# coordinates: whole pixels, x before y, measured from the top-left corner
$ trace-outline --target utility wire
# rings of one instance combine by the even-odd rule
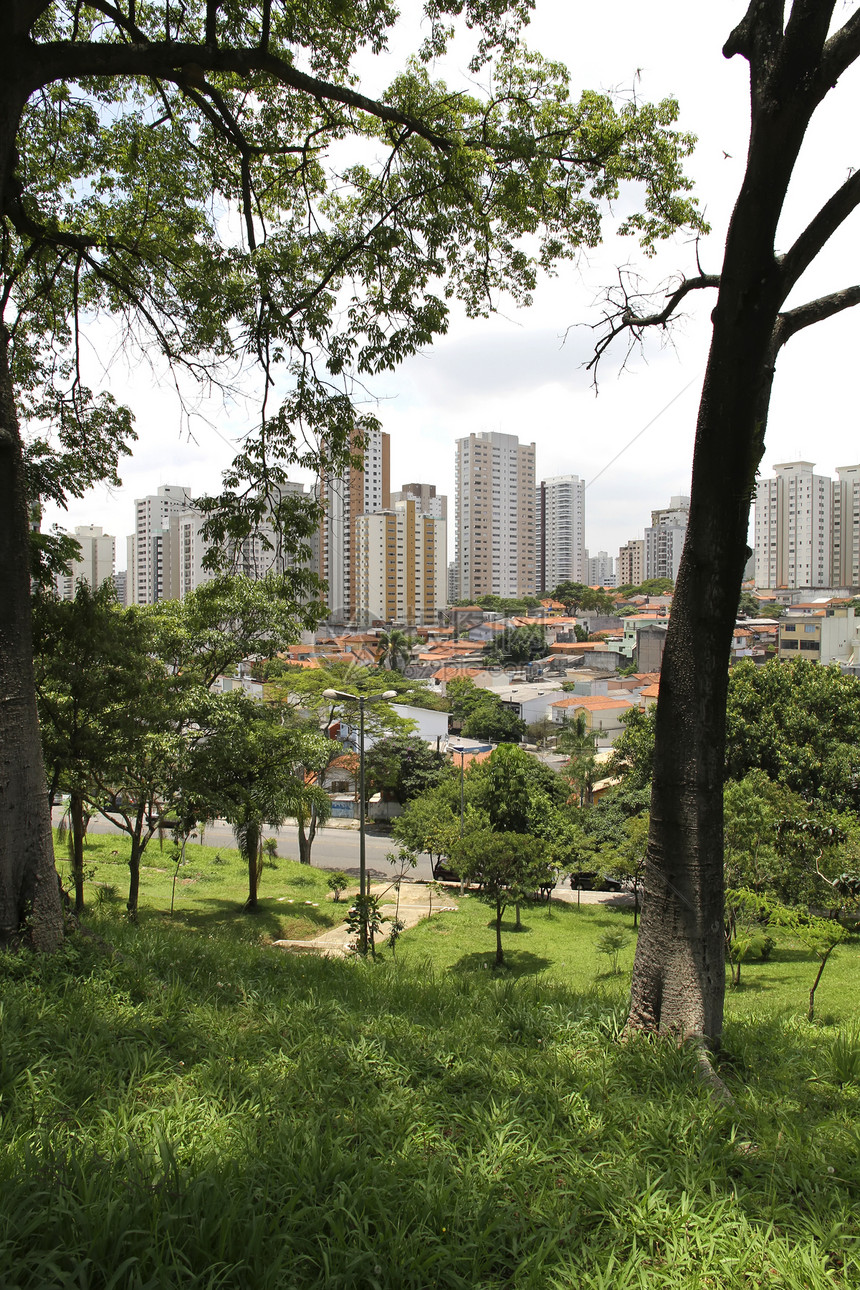
[[[698,375],[689,382],[606,464],[586,485],[586,489],[594,483],[615,464],[624,453],[681,397],[698,379]]]

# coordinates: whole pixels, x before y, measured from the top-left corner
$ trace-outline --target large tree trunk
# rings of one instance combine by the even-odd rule
[[[33,666],[30,591],[29,513],[23,469],[21,444],[8,361],[8,334],[0,322],[0,944],[9,943],[25,932],[36,949],[52,950],[62,942],[63,930],[59,890],[54,862],[51,822],[36,707]]]
[[[717,1046],[722,1032],[725,973],[723,846],[723,785],[725,754],[725,716],[730,648],[745,561],[750,504],[762,455],[777,344],[776,323],[786,290],[773,249],[782,203],[809,117],[790,92],[782,96],[754,82],[753,121],[747,170],[729,229],[697,426],[687,535],[670,618],[660,680],[650,826],[641,923],[633,975],[629,1026],[705,1039]],[[780,70],[789,86],[797,85],[791,70]]]

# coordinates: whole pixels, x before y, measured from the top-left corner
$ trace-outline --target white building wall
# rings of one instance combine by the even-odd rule
[[[73,599],[77,586],[84,580],[95,591],[105,581],[113,578],[115,567],[116,541],[114,537],[103,533],[103,528],[96,526],[77,526],[71,535],[80,545],[80,556],[69,563],[69,574],[57,574],[55,581],[57,595],[64,599]]]
[[[814,474],[814,462],[796,461],[774,465],[775,478],[758,481],[755,505],[755,577],[757,586],[771,588],[828,587],[832,580],[833,532],[833,485],[829,477]]]
[[[539,486],[539,522],[542,576],[541,590],[550,591],[564,581],[582,582],[586,580],[584,536],[585,538],[585,481],[575,474],[546,478]]]

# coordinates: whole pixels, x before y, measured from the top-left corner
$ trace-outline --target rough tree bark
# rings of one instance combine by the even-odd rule
[[[721,275],[685,281],[662,313],[640,318],[620,310],[610,331],[639,333],[647,325],[664,325],[689,290],[718,285],[711,346],[698,416],[687,535],[668,630],[658,705],[650,829],[641,924],[633,977],[629,1027],[720,1042],[724,992],[723,786],[729,650],[747,549],[749,510],[761,457],[777,353],[794,332],[860,301],[858,286],[781,313],[798,279],[860,199],[857,176],[849,177],[783,256],[775,252],[775,238],[786,192],[810,120],[817,106],[860,51],[860,23],[856,14],[828,40],[835,0],[795,0],[786,21],[783,0],[754,0],[723,50],[727,58],[741,53],[750,62],[752,119],[746,173],[729,228]]]
[[[0,514],[10,518],[12,522],[0,524],[0,807],[9,823],[0,833],[0,944],[8,944],[24,935],[37,949],[55,949],[62,940],[62,915],[56,871],[54,867],[50,812],[35,700],[30,597],[28,509],[20,437],[8,361],[8,333],[0,323]]]

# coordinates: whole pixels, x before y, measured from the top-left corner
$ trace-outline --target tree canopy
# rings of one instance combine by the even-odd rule
[[[28,909],[33,939],[52,945],[60,935],[33,693],[28,575],[28,496],[49,486],[59,502],[83,479],[111,478],[131,434],[131,415],[108,390],[92,389],[81,361],[81,331],[98,318],[114,324],[118,337],[170,366],[181,390],[186,379],[229,389],[253,366],[260,373],[258,408],[219,497],[206,504],[210,537],[235,543],[274,513],[283,546],[301,558],[284,562],[285,592],[302,603],[310,591],[303,561],[319,519],[319,502],[303,508],[280,488],[294,464],[322,474],[340,469],[374,422],[351,402],[353,382],[393,365],[444,332],[452,299],[473,315],[491,310],[500,291],[526,304],[541,270],[600,240],[602,209],[631,181],[642,194],[620,226],[646,245],[697,217],[681,167],[692,141],[673,130],[676,104],[615,103],[592,90],[573,100],[564,68],[527,51],[518,39],[530,7],[526,0],[427,0],[417,55],[376,99],[361,92],[355,60],[384,49],[398,11],[386,0],[323,0],[310,8],[285,0],[110,4],[102,0],[9,0],[0,18],[0,596],[0,680],[7,696],[0,739],[4,793],[0,829],[0,938],[15,935]],[[473,74],[482,69],[488,92],[441,84],[430,64],[447,49],[457,15],[474,32]],[[41,444],[25,467],[19,425],[23,419]],[[41,826],[28,822],[38,800]]]

